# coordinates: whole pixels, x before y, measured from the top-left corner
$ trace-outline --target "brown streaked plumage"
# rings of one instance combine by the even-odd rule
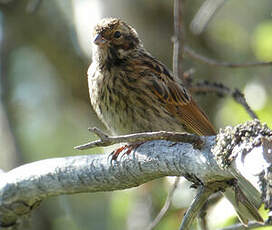
[[[108,18],[103,20],[94,28],[93,61],[88,71],[88,77],[90,96],[92,105],[99,117],[113,134],[125,134],[148,131],[185,131],[202,135],[215,135],[215,130],[205,114],[197,105],[186,88],[170,72],[162,63],[153,57],[146,51],[135,30],[120,19]]]

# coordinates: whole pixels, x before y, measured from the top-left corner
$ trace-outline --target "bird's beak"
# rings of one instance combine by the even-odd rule
[[[102,37],[101,33],[100,35],[99,33],[95,38],[93,42],[97,45],[99,46],[105,44],[106,43],[106,39]]]

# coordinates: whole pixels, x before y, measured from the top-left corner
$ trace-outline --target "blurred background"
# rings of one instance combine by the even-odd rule
[[[138,32],[146,48],[155,56],[172,69],[173,1],[157,0],[49,0],[0,0],[0,91],[1,95],[0,108],[0,168],[6,171],[22,164],[47,158],[96,153],[102,153],[104,149],[94,149],[86,151],[75,151],[73,147],[96,138],[89,133],[87,128],[95,126],[104,129],[103,125],[98,120],[89,103],[86,72],[91,60],[91,28],[102,17],[120,17],[132,25]],[[272,0],[228,0],[189,0],[184,3],[184,19],[185,43],[201,54],[217,60],[233,62],[272,61]],[[25,229],[55,230],[120,229],[136,230],[145,228],[155,216],[162,206],[174,178],[164,178],[146,184],[134,189],[106,193],[82,194],[52,198],[45,201],[33,215],[31,223],[26,223]],[[243,92],[251,108],[255,110],[261,121],[267,123],[271,128],[272,114],[272,67],[228,68],[209,66],[185,55],[184,70],[193,68],[195,72],[193,78],[195,82],[206,80],[220,82],[233,89],[238,88]],[[196,99],[202,106],[217,129],[230,125],[234,125],[250,119],[245,110],[230,97],[219,98],[214,95],[196,96]],[[175,192],[172,209],[156,228],[157,230],[178,229],[181,219],[192,198],[194,191],[185,180],[181,180],[178,190]],[[231,206],[224,200],[209,211],[208,222],[212,229],[228,225],[237,221]]]

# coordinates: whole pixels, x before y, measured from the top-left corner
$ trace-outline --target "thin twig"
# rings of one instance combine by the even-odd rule
[[[103,140],[107,139],[109,136],[101,130],[95,127],[91,128],[88,128],[89,131],[94,133]]]
[[[250,107],[246,101],[246,100],[243,94],[237,89],[235,89],[233,93],[232,91],[232,96],[235,100],[238,103],[242,105],[243,105],[243,106],[250,116],[254,119],[258,119],[257,115],[255,113]]]
[[[214,92],[218,94],[220,96],[231,95],[236,102],[242,105],[252,119],[258,119],[257,115],[255,113],[250,107],[246,101],[245,97],[244,96],[238,89],[232,90],[229,88],[220,83],[212,83],[207,81],[203,81],[205,82],[198,83],[190,86],[189,88],[192,93],[207,93]]]
[[[182,62],[183,58],[183,46],[184,42],[183,35],[183,8],[182,10],[183,5],[182,0],[175,0],[174,3],[174,37],[173,56],[173,72],[176,77],[180,79],[183,79],[183,72],[182,68],[183,68]]]
[[[188,46],[184,46],[184,53],[185,53],[196,60],[200,61],[209,65],[222,67],[237,68],[247,67],[266,66],[271,66],[272,64],[272,62],[271,61],[267,62],[258,62],[240,63],[235,63],[221,62],[204,56],[197,53],[189,47]]]
[[[254,229],[259,227],[272,226],[271,224],[267,223],[262,224],[257,222],[252,221],[250,222],[249,222],[247,227],[246,227],[242,224],[241,223],[233,225],[220,229],[221,230],[245,230]]]
[[[198,222],[201,230],[208,230],[207,222],[206,217],[207,212],[209,208],[215,204],[222,198],[222,194],[220,193],[215,193],[211,195],[202,208],[201,208],[199,213],[198,216],[199,221]]]
[[[140,133],[118,136],[109,136],[97,128],[89,128],[90,131],[95,133],[96,135],[100,137],[100,140],[93,141],[85,144],[74,147],[75,149],[82,150],[97,147],[103,147],[119,143],[130,142],[128,143],[141,142],[156,140],[166,140],[176,142],[181,142],[193,144],[195,148],[200,148],[203,144],[202,138],[196,135],[187,133],[169,132],[165,131],[151,132]]]
[[[210,21],[214,16],[216,13],[223,5],[226,1],[227,0],[206,0],[201,6],[200,8],[194,17],[194,18],[192,21],[190,26],[191,30],[194,34],[198,34],[202,33]]]
[[[173,198],[174,193],[177,187],[180,180],[180,177],[176,177],[175,181],[173,185],[170,189],[169,191],[165,202],[164,205],[156,217],[147,228],[147,230],[152,230],[161,220],[165,215],[169,208],[171,204],[171,202]]]
[[[26,7],[26,11],[29,13],[33,13],[37,11],[41,4],[42,0],[32,0],[30,1],[29,1]]]
[[[183,72],[183,85],[184,83],[187,87],[191,86],[193,80],[192,76],[195,72],[195,69],[193,68],[191,68]]]
[[[6,4],[12,2],[14,0],[0,0],[0,4]]]
[[[208,198],[214,191],[204,186],[199,186],[198,189],[197,194],[194,199],[187,211],[182,221],[182,223],[180,227],[180,230],[189,230],[192,225],[193,221],[194,221],[196,216],[207,200]]]

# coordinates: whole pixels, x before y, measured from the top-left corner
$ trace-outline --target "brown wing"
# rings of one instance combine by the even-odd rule
[[[162,97],[166,98],[166,105],[167,109],[171,114],[175,115],[180,122],[185,125],[188,130],[199,135],[212,135],[216,134],[216,133],[212,125],[208,119],[205,113],[202,111],[191,97],[186,89],[181,85],[175,82],[171,81],[162,81],[163,88],[167,91],[162,94],[161,95],[158,91],[154,91],[158,97],[162,99]],[[168,95],[167,99],[165,95]]]
[[[177,118],[186,129],[188,131],[199,135],[203,135],[207,136],[216,134],[215,130],[213,126],[208,119],[205,113],[198,106],[192,98],[190,94],[183,85],[177,82],[169,72],[164,65],[152,57],[145,55],[143,64],[145,65],[145,72],[148,77],[148,81],[151,85],[150,84],[150,89],[157,95],[159,100],[164,102],[161,106],[165,106],[167,110]],[[148,66],[148,74],[146,73],[147,69]]]

